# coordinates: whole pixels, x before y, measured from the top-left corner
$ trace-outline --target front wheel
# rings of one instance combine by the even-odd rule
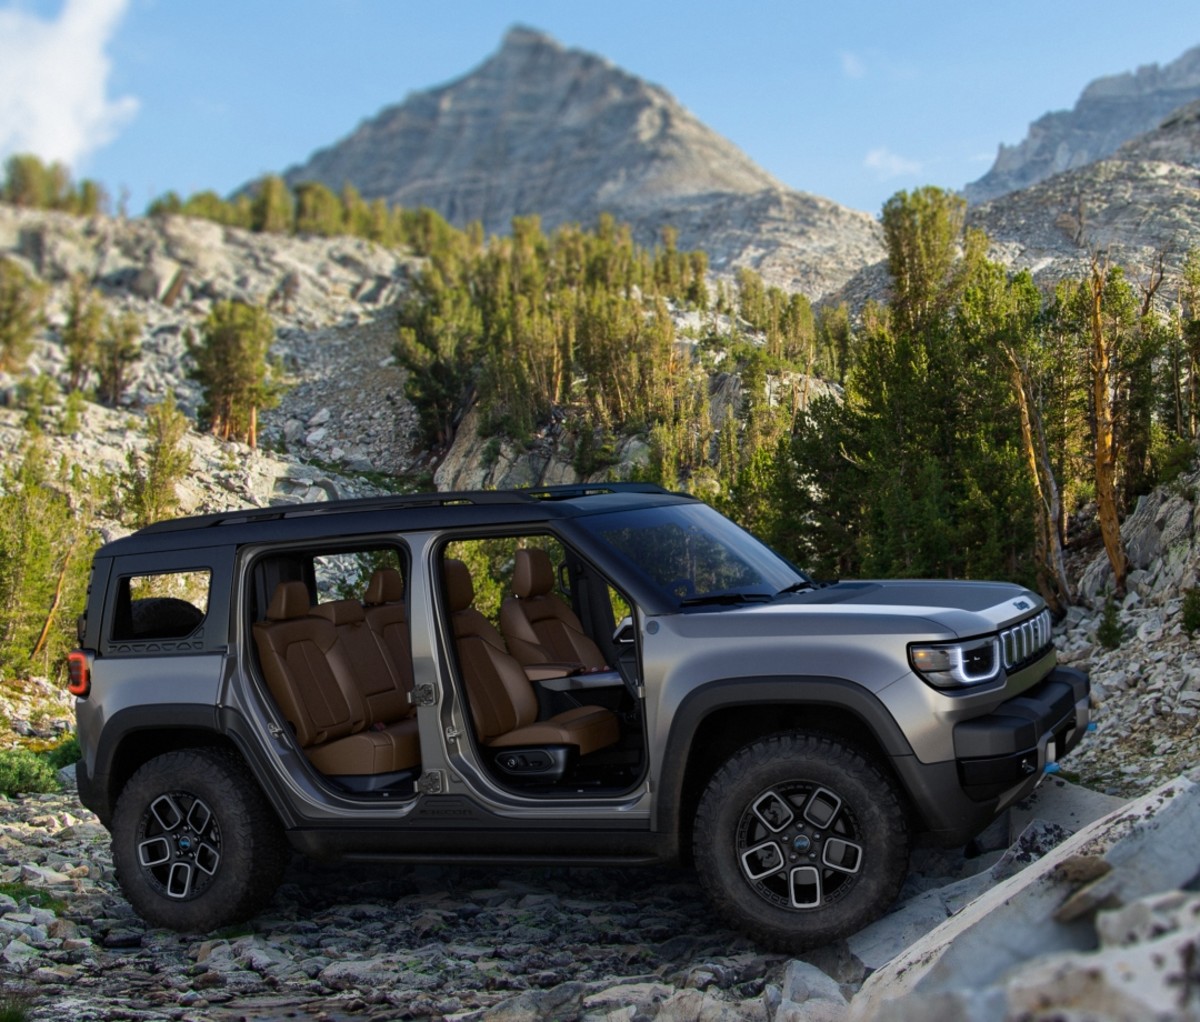
[[[720,767],[701,796],[694,827],[694,858],[700,878],[713,904],[728,920],[764,946],[795,952],[848,936],[878,917],[894,900],[907,872],[909,843],[904,809],[891,779],[855,747],[833,737],[801,732],[770,736],[743,747]]]
[[[279,883],[286,860],[286,845],[276,817],[241,760],[228,751],[210,748],[187,748],[154,757],[133,774],[118,798],[112,825],[114,863],[121,887],[132,906],[148,923],[186,932],[206,932],[251,916],[269,900]]]

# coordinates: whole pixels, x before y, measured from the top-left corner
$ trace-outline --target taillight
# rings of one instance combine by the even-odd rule
[[[68,691],[75,696],[81,698],[87,698],[90,692],[92,654],[89,650],[72,650],[68,655]]]

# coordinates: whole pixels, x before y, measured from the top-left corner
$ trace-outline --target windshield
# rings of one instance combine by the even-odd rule
[[[581,524],[621,556],[663,595],[665,601],[679,606],[773,598],[779,593],[807,584],[804,576],[774,551],[705,504],[685,504],[599,515],[581,520]]]

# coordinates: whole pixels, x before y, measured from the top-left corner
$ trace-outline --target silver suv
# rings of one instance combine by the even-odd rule
[[[118,876],[129,901],[150,923],[204,932],[254,914],[270,900],[290,848],[320,859],[591,864],[691,863],[719,913],[765,946],[794,950],[850,934],[886,910],[903,882],[911,837],[927,831],[946,844],[964,843],[1039,782],[1047,766],[1074,748],[1088,724],[1088,678],[1056,664],[1048,612],[1039,596],[1013,584],[934,581],[817,582],[695,498],[635,483],[500,493],[445,493],[254,509],[161,523],[102,547],[94,559],[87,606],[70,666],[83,759],[78,771],[80,796],[111,831]]]

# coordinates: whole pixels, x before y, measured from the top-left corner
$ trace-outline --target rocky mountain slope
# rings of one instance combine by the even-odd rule
[[[113,312],[132,311],[141,319],[140,359],[134,364],[124,406],[116,410],[87,402],[78,429],[70,436],[52,428],[46,437],[53,451],[89,468],[120,472],[129,449],[146,442],[139,425],[143,409],[174,390],[181,410],[193,417],[200,400],[199,388],[185,375],[186,332],[197,330],[215,301],[229,298],[267,304],[285,276],[295,279],[295,294],[287,308],[271,302],[278,333],[272,351],[282,362],[288,387],[279,407],[264,414],[259,451],[191,431],[186,440],[193,453],[193,475],[180,486],[183,511],[199,512],[285,500],[311,500],[376,492],[367,474],[382,471],[399,477],[391,483],[398,487],[417,464],[415,411],[403,396],[403,375],[392,359],[395,300],[404,293],[418,261],[354,239],[311,240],[250,233],[183,218],[128,220],[18,210],[0,203],[0,253],[49,286],[45,328],[37,339],[27,374],[0,376],[0,460],[11,464],[24,438],[18,392],[23,381],[40,373],[64,380],[65,353],[60,340],[70,275],[82,272]]]
[[[1038,1004],[1099,1018],[1196,1017],[1198,986],[1171,981],[1198,938],[1194,847],[1200,839],[1200,778],[1179,776],[1194,766],[1200,720],[1200,643],[1182,629],[1183,593],[1200,581],[1199,472],[1144,498],[1123,529],[1134,568],[1120,613],[1127,638],[1113,651],[1096,641],[1106,570],[1102,554],[1083,573],[1082,591],[1093,603],[1074,609],[1055,635],[1062,659],[1093,672],[1097,729],[1063,765],[1078,786],[1051,779],[968,854],[920,848],[902,898],[891,913],[854,938],[798,959],[766,954],[713,923],[687,871],[328,869],[297,861],[269,910],[246,929],[197,940],[146,927],[117,893],[104,832],[69,792],[0,801],[0,995],[25,998],[32,1021],[281,1018],[629,1019],[717,1018],[734,1022],[949,1017],[982,1022]],[[278,341],[294,385],[263,426],[278,451],[257,452],[190,433],[196,469],[183,491],[187,511],[371,492],[372,480],[352,468],[420,468],[400,372],[391,361],[392,305],[404,292],[416,262],[363,242],[254,235],[179,218],[127,222],[0,209],[0,251],[51,285],[49,325],[36,346],[34,369],[61,374],[64,356],[57,337],[69,273],[85,271],[112,305],[143,316],[143,355],[127,409],[88,405],[75,435],[50,434],[54,449],[88,464],[118,470],[137,436],[138,408],[176,387],[186,408],[198,397],[181,373],[184,335],[220,297],[266,301],[289,272],[300,282],[289,308],[273,303]],[[60,689],[36,680],[18,687],[0,684],[0,744],[63,732],[71,710]],[[551,434],[532,445],[536,462],[505,450],[482,478],[477,438],[469,428],[447,462],[452,485],[518,481],[510,473],[560,471]],[[21,442],[20,409],[0,407],[0,457],[11,459]],[[4,377],[0,389],[11,403],[19,380]],[[1178,141],[1164,135],[1155,151],[1174,152]],[[1131,796],[1139,802],[1089,825]],[[732,377],[721,384],[732,402],[739,384]],[[1055,915],[1069,899],[1072,916]]]
[[[498,52],[469,74],[444,86],[416,94],[362,122],[351,134],[284,173],[290,185],[316,179],[337,191],[350,182],[367,198],[381,198],[406,207],[429,206],[460,227],[479,219],[488,233],[507,233],[513,216],[538,214],[547,228],[569,221],[591,226],[602,211],[632,225],[639,242],[657,244],[663,225],[677,226],[681,248],[704,248],[718,273],[744,264],[758,270],[770,282],[817,298],[843,283],[859,267],[882,257],[881,234],[873,218],[824,199],[787,189],[725,139],[706,127],[664,90],[623,71],[598,56],[565,47],[538,32],[518,27],[509,32]]]
[[[124,452],[138,440],[139,412],[173,389],[182,410],[193,417],[201,401],[197,385],[186,376],[185,333],[198,330],[215,301],[235,298],[269,306],[277,328],[271,354],[282,362],[286,385],[279,407],[265,411],[260,420],[261,451],[245,454],[244,466],[256,479],[226,493],[221,481],[224,462],[243,459],[244,448],[194,434],[188,439],[204,469],[183,511],[220,510],[211,501],[264,503],[306,496],[310,499],[416,486],[446,490],[578,482],[571,439],[556,421],[545,424],[529,445],[501,443],[498,456],[483,455],[495,443],[477,430],[477,416],[468,413],[450,450],[436,467],[420,441],[416,410],[404,395],[404,372],[395,362],[396,311],[422,261],[354,238],[322,239],[258,234],[179,216],[129,220],[29,211],[0,204],[0,255],[14,260],[50,287],[46,325],[28,370],[64,381],[66,357],[60,338],[71,274],[83,273],[113,310],[132,310],[142,319],[141,353],[122,412],[89,404],[79,433],[50,441],[73,459],[115,471],[124,466]],[[743,407],[740,380],[733,373],[716,372],[711,381],[710,412],[716,425]],[[626,437],[614,467],[598,469],[595,478],[626,474],[650,457],[644,438]],[[14,457],[21,441],[21,411],[0,408],[0,457]],[[16,406],[21,378],[0,373],[0,405]],[[704,329],[696,313],[675,315],[678,335]],[[812,397],[831,391],[829,383],[812,379],[802,388]],[[295,285],[287,303],[275,298],[289,277]]]
[[[1016,146],[1001,145],[993,167],[983,177],[963,189],[969,201],[976,204],[1029,187],[1053,175],[1082,167],[1113,154],[1126,141],[1151,130],[1180,106],[1200,98],[1200,45],[1165,66],[1147,65],[1134,72],[1103,77],[1087,85],[1072,110],[1047,113],[1031,124],[1026,138]]]
[[[1029,269],[1039,283],[1048,285],[1086,272],[1093,253],[1124,267],[1133,280],[1147,280],[1161,253],[1167,275],[1160,297],[1173,298],[1182,261],[1190,248],[1200,246],[1200,104],[1200,100],[1179,108],[1151,130],[1124,143],[1111,156],[969,208],[966,224],[984,230],[992,241],[990,255],[1013,270]],[[884,260],[861,269],[831,300],[845,300],[854,308],[861,308],[868,299],[887,300],[889,281]]]
[[[987,231],[1002,259],[1014,267],[1029,267],[1048,280],[1079,271],[1093,253],[1105,254],[1137,276],[1147,276],[1159,252],[1165,256],[1167,269],[1177,269],[1188,248],[1200,245],[1200,104],[1198,100],[1177,110],[1155,128],[1121,145],[1112,155],[1081,168],[1058,174],[1030,187],[980,205],[971,211],[968,222]]]

